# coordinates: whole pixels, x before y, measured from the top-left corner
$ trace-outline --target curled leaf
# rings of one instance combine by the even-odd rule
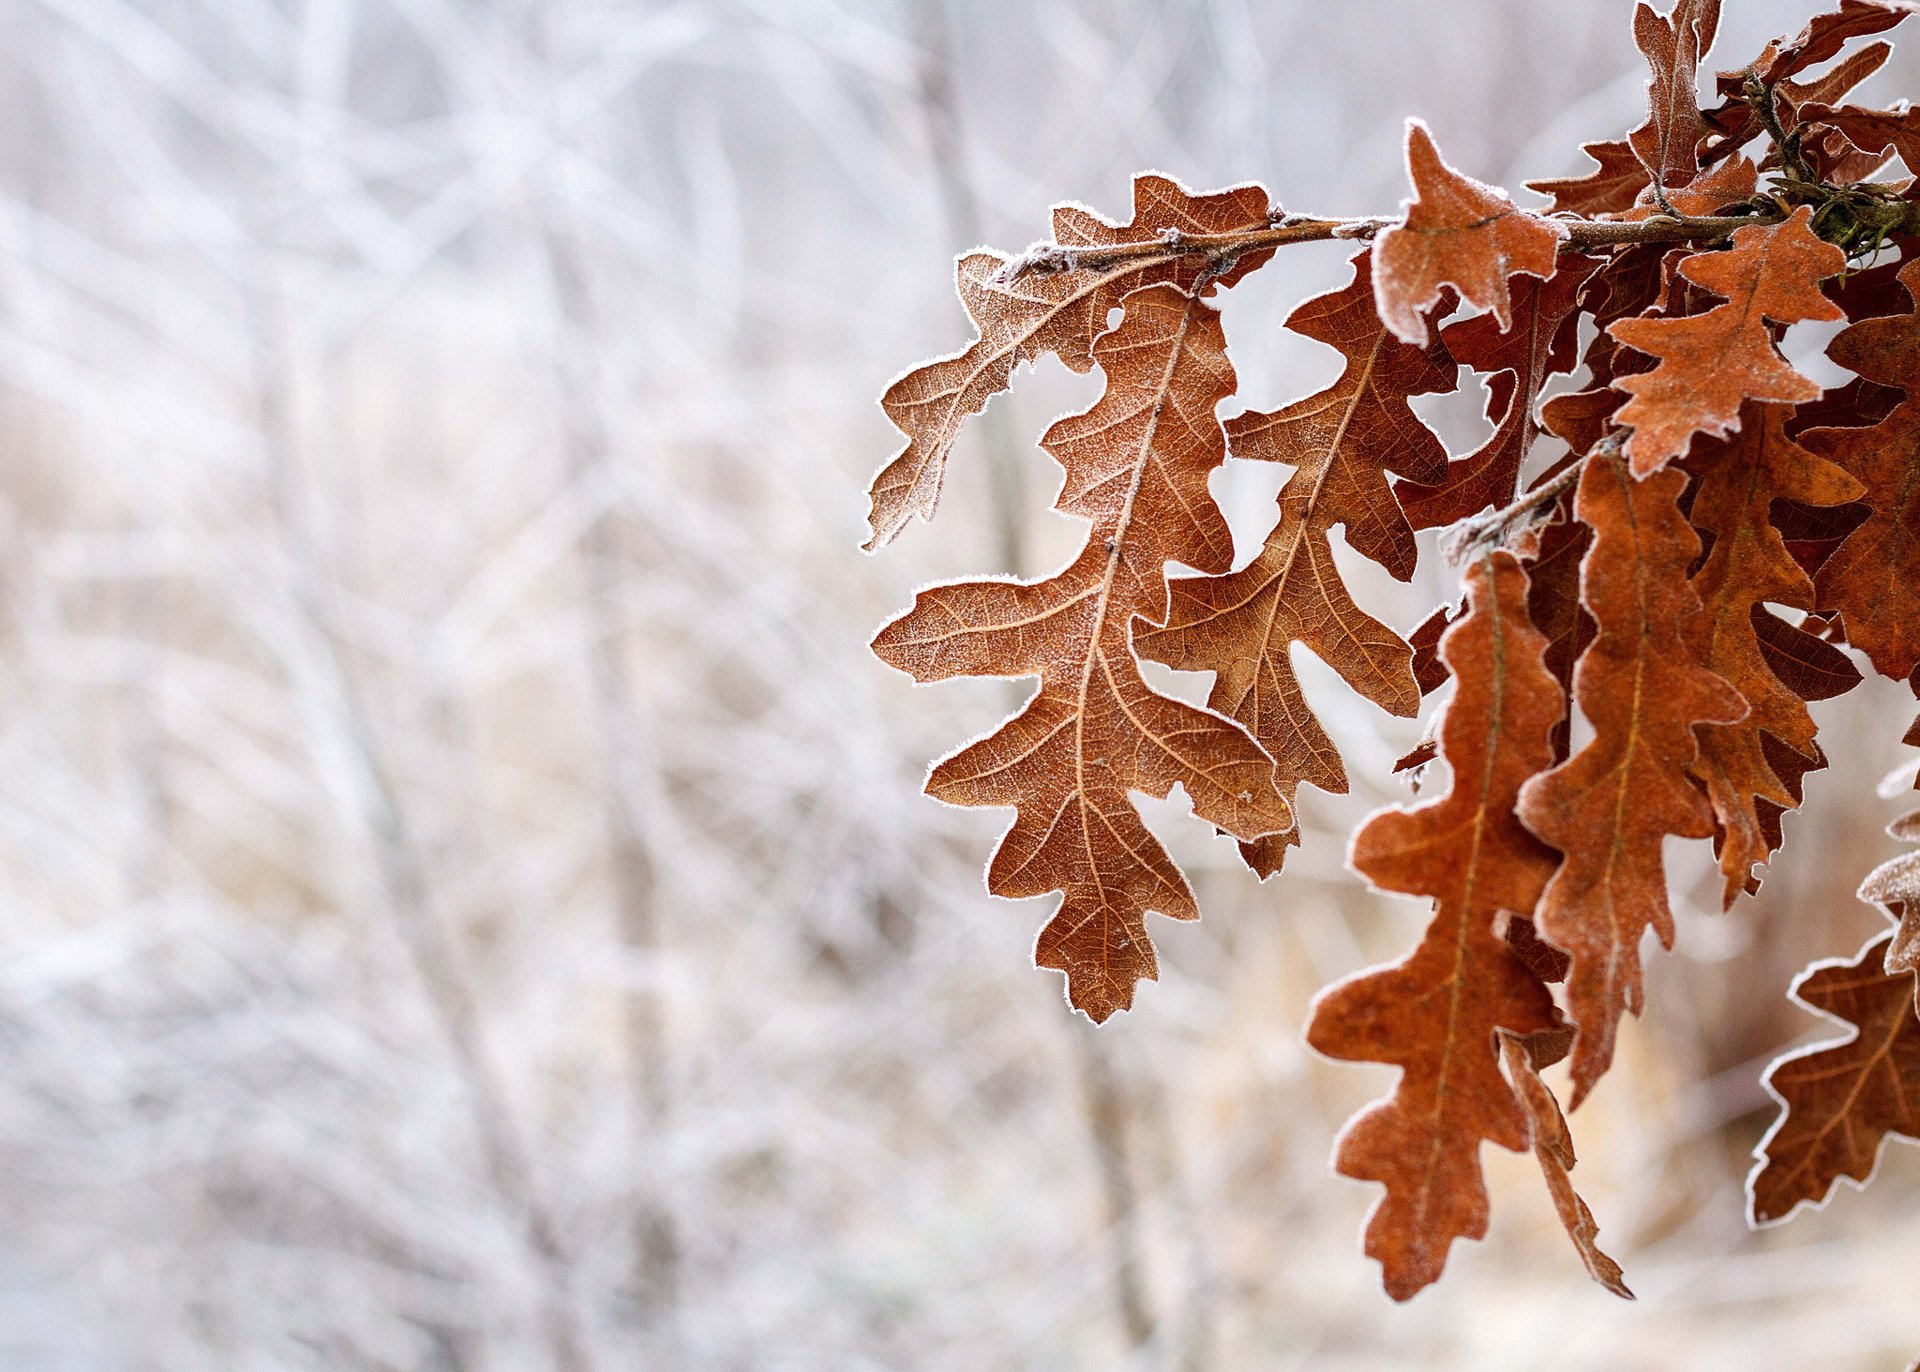
[[[1134,216],[1128,224],[1114,224],[1076,205],[1054,209],[1054,240],[1065,248],[1064,269],[1029,272],[1007,281],[1008,256],[984,249],[963,254],[956,263],[956,286],[978,335],[964,351],[916,367],[893,382],[882,397],[882,407],[908,441],[872,480],[869,552],[891,541],[915,515],[931,520],[939,500],[949,451],[966,421],[1009,385],[1015,369],[1050,352],[1076,372],[1093,366],[1093,341],[1106,330],[1108,314],[1129,291],[1161,281],[1206,295],[1217,285],[1230,285],[1271,257],[1271,250],[1249,254],[1225,270],[1170,243],[1169,233],[1218,234],[1259,228],[1269,221],[1267,192],[1252,184],[1198,196],[1163,176],[1144,174],[1134,180]],[[1158,250],[1095,268],[1074,265],[1072,249],[1158,244]]]

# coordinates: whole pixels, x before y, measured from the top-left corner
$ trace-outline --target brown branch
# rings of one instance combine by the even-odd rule
[[[1027,275],[1083,270],[1099,271],[1141,260],[1172,260],[1188,256],[1206,256],[1222,266],[1246,254],[1295,243],[1370,238],[1399,221],[1386,217],[1326,218],[1288,214],[1264,228],[1229,233],[1195,234],[1172,231],[1150,239],[1091,248],[1040,242],[1006,263],[995,276],[996,284],[1008,285]],[[1572,251],[1629,244],[1694,241],[1708,243],[1727,237],[1741,227],[1779,223],[1786,212],[1770,204],[1749,214],[1702,216],[1660,213],[1638,221],[1553,218],[1568,231],[1561,248]],[[1920,233],[1920,202],[1904,203],[1904,213],[1888,232]]]

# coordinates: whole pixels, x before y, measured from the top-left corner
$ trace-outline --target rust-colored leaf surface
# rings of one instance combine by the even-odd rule
[[[1062,903],[1038,939],[1036,962],[1066,972],[1069,1001],[1097,1021],[1131,1004],[1135,982],[1156,976],[1157,960],[1144,923],[1149,910],[1186,920],[1198,915],[1188,883],[1141,821],[1129,792],[1165,797],[1176,783],[1185,787],[1199,816],[1248,841],[1292,827],[1291,808],[1275,787],[1271,760],[1233,721],[1152,692],[1141,678],[1131,644],[1137,620],[1163,621],[1167,610],[1166,563],[1173,559],[1215,573],[1232,564],[1231,534],[1207,492],[1207,476],[1225,457],[1225,440],[1213,410],[1235,387],[1216,311],[1171,284],[1129,293],[1120,324],[1092,346],[1108,385],[1091,410],[1056,421],[1043,443],[1066,471],[1056,508],[1092,525],[1085,549],[1064,571],[1036,583],[991,581],[948,584],[920,592],[910,612],[881,629],[873,648],[883,660],[925,682],[957,676],[1039,676],[1040,689],[1020,712],[989,736],[940,762],[928,777],[927,792],[954,805],[1014,806],[1018,813],[988,867],[989,889],[1010,898],[1064,891]]]
[[[1920,395],[1920,311],[1854,323],[1835,338],[1827,351],[1835,361],[1872,383],[1905,389],[1906,397],[1878,425],[1868,428],[1813,429],[1800,436],[1807,449],[1843,468],[1864,486],[1868,515],[1823,562],[1816,577],[1818,606],[1841,614],[1849,643],[1865,652],[1879,673],[1897,679],[1908,677],[1920,663]],[[1920,300],[1920,261],[1903,268],[1899,280]]]
[[[1435,915],[1417,949],[1398,965],[1366,971],[1321,993],[1306,1031],[1310,1045],[1332,1058],[1393,1064],[1404,1069],[1394,1094],[1357,1115],[1340,1137],[1334,1162],[1341,1174],[1387,1187],[1367,1226],[1366,1252],[1381,1263],[1388,1294],[1403,1301],[1439,1277],[1454,1240],[1485,1236],[1489,1206],[1478,1154],[1484,1140],[1518,1152],[1533,1141],[1528,1115],[1501,1073],[1494,1034],[1500,1029],[1524,1036],[1556,1027],[1551,994],[1496,928],[1501,912],[1531,910],[1554,866],[1554,857],[1514,817],[1520,784],[1548,763],[1548,735],[1560,713],[1559,691],[1541,663],[1544,640],[1526,619],[1526,577],[1514,556],[1500,551],[1477,563],[1467,572],[1468,612],[1444,637],[1441,653],[1457,684],[1441,727],[1441,748],[1453,775],[1448,794],[1409,810],[1391,809],[1373,816],[1353,839],[1352,866],[1382,890],[1433,898]]]
[[[1821,293],[1820,282],[1845,268],[1844,253],[1815,236],[1809,226],[1811,213],[1804,205],[1779,224],[1738,229],[1726,251],[1694,253],[1681,264],[1680,273],[1689,281],[1727,299],[1704,313],[1675,318],[1626,318],[1609,326],[1613,338],[1659,361],[1653,371],[1620,378],[1613,384],[1631,397],[1614,418],[1634,430],[1625,447],[1637,476],[1651,472],[1685,453],[1693,434],[1724,435],[1737,427],[1742,404],[1748,399],[1792,404],[1817,398],[1821,388],[1781,359],[1766,324],[1841,319],[1842,311]]]
[[[1500,1037],[1502,1061],[1508,1078],[1529,1119],[1532,1144],[1559,1218],[1591,1278],[1614,1295],[1634,1300],[1619,1264],[1598,1246],[1598,1226],[1587,1203],[1574,1188],[1570,1174],[1577,1162],[1570,1129],[1556,1098],[1538,1074],[1538,1065],[1525,1040],[1502,1030]]]
[[[1920,158],[1920,117],[1912,110],[1881,111],[1852,106],[1835,107],[1809,104],[1799,112],[1806,123],[1828,125],[1845,135],[1852,144],[1863,150],[1881,150],[1883,155],[1873,165],[1885,161],[1884,150],[1891,149],[1911,165]]]
[[[1842,0],[1837,9],[1813,16],[1794,38],[1771,41],[1760,57],[1746,68],[1719,75],[1719,88],[1723,94],[1737,95],[1744,77],[1750,69],[1769,85],[1784,80],[1836,56],[1849,40],[1889,30],[1918,8],[1911,0]]]
[[[1023,273],[1006,280],[1008,256],[980,249],[963,255],[956,264],[956,287],[979,336],[964,351],[919,366],[894,381],[882,398],[882,407],[908,441],[872,481],[869,552],[891,541],[915,515],[930,520],[937,506],[949,451],[966,421],[1009,385],[1015,369],[1050,352],[1076,372],[1093,366],[1093,341],[1106,330],[1109,311],[1131,290],[1161,281],[1206,294],[1218,285],[1229,285],[1271,257],[1271,251],[1252,253],[1226,270],[1202,277],[1211,265],[1164,242],[1169,233],[1216,234],[1260,228],[1269,221],[1267,192],[1253,184],[1196,196],[1168,178],[1149,174],[1134,179],[1134,215],[1127,224],[1114,224],[1075,205],[1058,206],[1053,215],[1054,240],[1066,249],[1160,242],[1165,250],[1094,269],[1067,268]]]
[[[1840,468],[1809,453],[1785,435],[1787,406],[1754,405],[1735,436],[1708,449],[1695,463],[1701,474],[1691,510],[1691,523],[1713,539],[1709,555],[1690,583],[1704,610],[1691,624],[1695,659],[1733,685],[1749,704],[1748,714],[1737,722],[1700,725],[1699,754],[1691,770],[1706,788],[1714,810],[1726,906],[1751,885],[1753,867],[1768,860],[1773,849],[1764,801],[1781,810],[1796,808],[1799,798],[1775,772],[1764,744],[1768,737],[1810,759],[1816,756],[1815,727],[1796,673],[1784,681],[1773,665],[1781,657],[1809,659],[1826,646],[1766,610],[1768,602],[1811,611],[1815,585],[1789,552],[1771,519],[1772,502],[1785,498],[1820,507],[1841,505],[1860,496],[1861,485]],[[1759,616],[1773,620],[1769,642],[1757,630]]]
[[[1892,935],[1884,933],[1868,943],[1854,959],[1818,963],[1797,980],[1790,995],[1800,1004],[1853,1031],[1848,1039],[1813,1046],[1780,1059],[1769,1070],[1765,1081],[1782,1111],[1754,1154],[1759,1162],[1748,1180],[1751,1219],[1758,1225],[1787,1219],[1801,1204],[1822,1204],[1842,1176],[1864,1186],[1890,1134],[1920,1140],[1920,1013],[1916,1009],[1915,973],[1885,970],[1885,957]]]
[[[1623,140],[1604,140],[1583,144],[1582,151],[1597,164],[1593,169],[1579,176],[1526,181],[1527,188],[1552,197],[1551,212],[1590,217],[1621,212],[1631,208],[1642,190],[1650,184],[1647,170],[1629,143]]]
[[[1389,473],[1431,484],[1445,472],[1445,449],[1408,404],[1412,396],[1452,391],[1457,369],[1440,344],[1412,347],[1386,331],[1375,312],[1367,252],[1359,254],[1347,286],[1303,303],[1287,320],[1289,330],[1336,348],[1347,358],[1341,375],[1325,390],[1272,412],[1248,412],[1226,425],[1235,458],[1286,463],[1295,469],[1279,493],[1280,518],[1258,557],[1226,576],[1179,578],[1172,583],[1172,607],[1164,629],[1145,629],[1138,640],[1142,653],[1177,669],[1217,673],[1209,705],[1243,724],[1274,759],[1282,793],[1291,798],[1302,781],[1339,794],[1349,785],[1339,754],[1308,706],[1290,660],[1290,647],[1300,642],[1331,666],[1360,694],[1396,716],[1416,714],[1421,696],[1410,667],[1412,649],[1398,634],[1357,607],[1332,560],[1331,530],[1341,524],[1348,545],[1406,581],[1418,559],[1414,535],[1388,487]],[[1278,871],[1297,830],[1247,846],[1246,859],[1263,877]]]
[[[1559,243],[1568,235],[1565,226],[1517,208],[1503,191],[1466,176],[1443,162],[1424,122],[1408,120],[1405,158],[1415,196],[1405,203],[1401,221],[1381,232],[1377,240],[1374,285],[1380,318],[1397,337],[1410,344],[1423,345],[1429,336],[1426,313],[1450,286],[1471,306],[1491,311],[1503,331],[1514,326],[1508,279],[1522,273],[1541,278],[1554,276]]]
[[[1648,926],[1670,947],[1673,935],[1661,849],[1665,836],[1708,837],[1713,813],[1688,774],[1696,759],[1695,725],[1741,719],[1746,705],[1726,682],[1695,662],[1690,644],[1691,623],[1701,609],[1686,574],[1701,545],[1675,504],[1686,479],[1676,470],[1636,481],[1621,460],[1596,455],[1587,461],[1576,500],[1576,514],[1594,533],[1582,566],[1582,602],[1598,629],[1575,668],[1575,699],[1593,729],[1593,738],[1566,762],[1525,786],[1519,811],[1529,830],[1565,855],[1534,916],[1544,939],[1570,953],[1569,1011],[1579,1030],[1572,1062],[1576,1108],[1610,1064],[1621,1014],[1643,1008],[1638,944]]]
[[[1512,283],[1512,323],[1504,328],[1492,313],[1449,324],[1441,336],[1454,360],[1490,377],[1487,416],[1496,426],[1491,436],[1470,454],[1450,464],[1441,482],[1431,487],[1404,481],[1395,486],[1399,501],[1415,529],[1443,527],[1490,507],[1503,507],[1516,498],[1523,463],[1540,431],[1536,410],[1542,388],[1550,376],[1569,371],[1576,362],[1577,299],[1581,286],[1600,264],[1599,259],[1563,253],[1552,278],[1519,277]]]
[[[1628,142],[1655,186],[1677,186],[1692,181],[1698,169],[1697,147],[1711,131],[1698,109],[1696,88],[1699,63],[1712,45],[1719,20],[1720,0],[1678,0],[1670,14],[1660,15],[1642,0],[1635,7],[1633,27],[1635,39],[1650,67],[1648,119],[1630,134]]]

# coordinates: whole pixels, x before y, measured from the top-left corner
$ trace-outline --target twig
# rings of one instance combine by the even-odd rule
[[[1387,217],[1328,218],[1288,215],[1263,228],[1201,235],[1174,230],[1134,242],[1086,247],[1041,242],[1008,262],[995,274],[995,284],[1007,286],[1026,276],[1071,271],[1100,271],[1145,260],[1171,261],[1190,256],[1206,257],[1218,273],[1242,256],[1294,243],[1348,239],[1370,239],[1398,221]],[[1552,221],[1568,231],[1561,249],[1571,251],[1628,244],[1719,240],[1746,226],[1780,223],[1788,211],[1770,203],[1747,214],[1705,216],[1661,213],[1640,220],[1603,220],[1555,217]],[[1903,202],[1901,215],[1888,232],[1920,233],[1920,202]]]

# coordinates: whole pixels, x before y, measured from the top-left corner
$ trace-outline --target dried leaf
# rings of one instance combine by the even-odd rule
[[[1591,217],[1622,212],[1632,207],[1641,191],[1650,185],[1647,170],[1629,143],[1621,139],[1585,143],[1581,149],[1598,165],[1583,176],[1534,180],[1524,183],[1528,189],[1553,197],[1551,212]]]
[[[1598,1247],[1598,1225],[1584,1199],[1575,1191],[1569,1174],[1577,1162],[1570,1131],[1559,1104],[1536,1070],[1536,1064],[1524,1040],[1503,1031],[1501,1035],[1502,1063],[1516,1095],[1526,1110],[1531,1125],[1532,1144],[1560,1219],[1591,1277],[1621,1299],[1634,1299],[1619,1264]]]
[[[1470,306],[1491,311],[1503,331],[1513,327],[1508,278],[1521,273],[1545,279],[1555,274],[1557,250],[1568,232],[1564,225],[1518,209],[1503,191],[1466,176],[1444,163],[1424,122],[1408,120],[1406,158],[1415,198],[1404,203],[1401,222],[1382,231],[1377,239],[1374,284],[1380,318],[1397,337],[1412,345],[1424,345],[1429,337],[1426,313],[1451,285]]]
[[[1387,333],[1374,311],[1368,253],[1361,253],[1348,286],[1305,302],[1287,319],[1288,329],[1341,350],[1348,364],[1329,388],[1271,413],[1244,413],[1226,425],[1234,458],[1287,463],[1296,469],[1279,493],[1280,518],[1260,554],[1245,567],[1226,576],[1177,578],[1172,584],[1172,608],[1164,629],[1143,631],[1138,642],[1143,654],[1177,669],[1217,673],[1208,705],[1242,723],[1274,759],[1281,792],[1290,799],[1302,781],[1333,793],[1347,790],[1347,775],[1334,746],[1309,709],[1290,661],[1291,644],[1302,643],[1336,671],[1359,693],[1396,716],[1414,715],[1421,699],[1410,668],[1411,649],[1397,633],[1357,608],[1333,561],[1330,532],[1343,524],[1347,543],[1403,581],[1411,576],[1418,556],[1414,538],[1387,485],[1388,472],[1431,483],[1444,471],[1445,450],[1408,404],[1411,396],[1452,391],[1457,371],[1442,346],[1411,347]],[[1245,857],[1264,877],[1278,871],[1297,831],[1249,846]]]
[[[1142,680],[1132,648],[1135,620],[1164,621],[1167,607],[1165,567],[1170,559],[1216,573],[1232,563],[1232,537],[1207,492],[1207,478],[1225,457],[1225,440],[1213,410],[1235,385],[1216,311],[1170,284],[1129,293],[1120,324],[1092,346],[1107,377],[1106,391],[1089,411],[1057,421],[1042,441],[1067,473],[1055,507],[1092,523],[1086,548],[1066,570],[1036,583],[994,581],[948,584],[920,592],[913,609],[881,630],[873,645],[881,659],[925,682],[956,676],[1040,676],[1040,688],[1023,709],[993,734],[938,763],[926,783],[929,794],[957,805],[1014,806],[1019,812],[988,867],[989,889],[1007,898],[1066,893],[1036,946],[1036,962],[1067,973],[1069,1001],[1097,1021],[1131,1004],[1134,983],[1158,972],[1144,917],[1151,909],[1181,920],[1198,917],[1190,887],[1141,821],[1128,792],[1164,797],[1183,784],[1198,815],[1243,840],[1291,828],[1291,808],[1274,787],[1272,762],[1238,726],[1217,715],[1154,693]]]
[[[1718,87],[1725,96],[1739,95],[1748,71],[1757,75],[1764,84],[1773,85],[1836,56],[1849,40],[1886,31],[1920,8],[1910,0],[1842,0],[1837,10],[1814,16],[1793,39],[1771,41],[1759,59],[1738,71],[1719,74]]]
[[[1633,26],[1635,38],[1652,71],[1648,86],[1649,114],[1647,120],[1629,135],[1629,143],[1655,186],[1682,186],[1693,179],[1698,169],[1697,147],[1711,132],[1697,105],[1697,74],[1700,62],[1712,45],[1719,20],[1720,0],[1678,0],[1669,15],[1660,15],[1643,0],[1635,8]]]
[[[1521,796],[1520,815],[1532,832],[1565,855],[1534,916],[1543,937],[1572,955],[1568,1008],[1580,1031],[1572,1064],[1575,1108],[1610,1064],[1620,1016],[1643,1008],[1638,945],[1650,925],[1668,947],[1673,937],[1661,850],[1667,834],[1704,838],[1712,833],[1712,813],[1687,774],[1696,757],[1695,724],[1738,720],[1746,707],[1732,687],[1694,661],[1687,637],[1700,605],[1685,576],[1701,545],[1675,504],[1686,479],[1677,470],[1634,481],[1620,460],[1596,455],[1588,459],[1574,508],[1594,537],[1582,567],[1582,603],[1597,625],[1597,635],[1581,655],[1575,676],[1577,702],[1595,736],[1567,762],[1528,783]]]
[[[1543,527],[1538,545],[1529,561],[1529,617],[1547,639],[1544,662],[1568,702],[1552,733],[1554,763],[1565,760],[1569,747],[1575,664],[1594,635],[1594,623],[1580,602],[1580,566],[1591,543],[1591,530],[1563,506],[1559,517]]]
[[[1868,152],[1879,150],[1881,156],[1866,169],[1870,172],[1886,161],[1885,150],[1892,148],[1911,169],[1920,163],[1920,114],[1911,109],[1875,110],[1850,105],[1837,107],[1809,104],[1801,109],[1800,116],[1805,123],[1827,125],[1841,132],[1857,147]]]
[[[1694,253],[1681,264],[1680,272],[1688,281],[1728,298],[1705,313],[1672,319],[1629,318],[1613,323],[1608,331],[1621,343],[1659,359],[1654,371],[1620,378],[1614,385],[1632,398],[1615,414],[1616,422],[1634,429],[1626,447],[1636,475],[1644,475],[1683,455],[1693,434],[1724,435],[1738,427],[1741,405],[1746,399],[1790,403],[1816,399],[1821,389],[1779,357],[1766,324],[1839,319],[1842,311],[1820,292],[1819,282],[1845,268],[1845,254],[1811,233],[1809,208],[1802,206],[1780,224],[1737,229],[1727,251]]]
[[[1901,680],[1920,666],[1920,401],[1914,394],[1920,379],[1920,309],[1900,315],[1862,320],[1838,334],[1828,349],[1829,357],[1871,383],[1905,389],[1908,397],[1872,428],[1811,429],[1800,436],[1806,449],[1837,464],[1864,485],[1869,515],[1821,564],[1816,579],[1818,607],[1842,615],[1849,643],[1864,651],[1880,674]],[[1920,301],[1920,261],[1903,268],[1899,279]]]
[[[1767,735],[1805,756],[1814,756],[1815,726],[1803,696],[1777,673],[1756,621],[1771,620],[1774,649],[1791,657],[1810,656],[1825,646],[1766,611],[1767,602],[1810,611],[1814,602],[1814,584],[1791,555],[1770,519],[1773,500],[1788,498],[1813,506],[1836,506],[1857,498],[1862,488],[1842,470],[1806,451],[1785,435],[1786,406],[1753,405],[1735,436],[1708,449],[1696,462],[1702,473],[1690,512],[1694,528],[1712,536],[1711,551],[1690,584],[1705,610],[1691,625],[1694,658],[1730,683],[1748,701],[1748,714],[1737,722],[1699,726],[1699,753],[1691,772],[1705,786],[1714,810],[1726,907],[1750,885],[1753,866],[1768,860],[1772,851],[1759,801],[1789,810],[1799,803],[1767,761],[1762,742]],[[1806,637],[1813,647],[1796,651],[1795,636]]]
[[[1797,979],[1790,994],[1800,1005],[1855,1031],[1849,1038],[1811,1047],[1781,1058],[1767,1071],[1766,1084],[1782,1111],[1754,1153],[1758,1163],[1748,1180],[1751,1221],[1761,1226],[1787,1219],[1801,1204],[1822,1204],[1841,1176],[1862,1187],[1870,1178],[1889,1134],[1920,1140],[1920,1022],[1913,971],[1885,971],[1885,955],[1893,935],[1883,933],[1868,943],[1854,959],[1819,962]]]
[[[956,287],[979,336],[962,352],[918,366],[891,383],[880,403],[908,442],[872,480],[869,552],[891,541],[915,515],[931,520],[941,491],[948,453],[965,422],[1008,386],[1016,368],[1050,352],[1076,372],[1093,366],[1092,343],[1106,330],[1109,311],[1131,290],[1161,281],[1204,294],[1233,283],[1269,259],[1272,249],[1247,255],[1224,271],[1166,242],[1168,233],[1213,234],[1255,229],[1270,222],[1267,192],[1252,184],[1196,196],[1172,180],[1151,174],[1135,177],[1133,219],[1116,225],[1078,206],[1064,205],[1054,209],[1054,240],[1069,250],[1068,269],[1028,272],[1006,281],[1010,258],[997,252],[976,249],[956,261]],[[1071,265],[1070,249],[1156,243],[1162,250],[1090,270]]]
[[[1309,1044],[1333,1058],[1394,1064],[1404,1069],[1394,1093],[1352,1119],[1336,1147],[1336,1168],[1348,1177],[1381,1182],[1388,1188],[1367,1225],[1366,1252],[1381,1263],[1387,1292],[1402,1301],[1439,1277],[1454,1239],[1484,1237],[1489,1207],[1478,1155],[1483,1139],[1518,1152],[1530,1143],[1529,1120],[1500,1071],[1494,1036],[1501,1028],[1523,1036],[1556,1027],[1551,995],[1495,928],[1500,912],[1530,910],[1554,866],[1553,855],[1522,827],[1512,812],[1520,783],[1548,762],[1548,734],[1560,711],[1558,690],[1540,662],[1545,642],[1526,620],[1526,576],[1513,555],[1497,551],[1468,570],[1468,613],[1444,637],[1441,653],[1457,684],[1440,732],[1453,783],[1446,795],[1413,808],[1379,812],[1355,835],[1350,861],[1379,889],[1434,898],[1436,915],[1417,949],[1401,963],[1364,972],[1329,989],[1316,1000],[1307,1031]]]
[[[1449,464],[1442,482],[1431,486],[1401,481],[1394,490],[1414,529],[1445,527],[1489,507],[1503,507],[1516,499],[1522,466],[1540,429],[1535,408],[1546,379],[1574,367],[1577,330],[1576,298],[1584,282],[1601,265],[1599,259],[1568,253],[1559,258],[1558,269],[1549,279],[1517,278],[1512,287],[1512,324],[1503,327],[1493,314],[1484,314],[1446,326],[1441,339],[1456,361],[1491,378],[1486,416],[1496,424],[1493,434],[1468,456]]]
[[[1898,926],[1886,952],[1884,966],[1888,974],[1920,971],[1920,851],[1904,853],[1880,865],[1864,880],[1858,892],[1860,899],[1882,905]],[[1890,835],[1905,842],[1920,843],[1920,812],[1914,812],[1895,821],[1888,829]]]

